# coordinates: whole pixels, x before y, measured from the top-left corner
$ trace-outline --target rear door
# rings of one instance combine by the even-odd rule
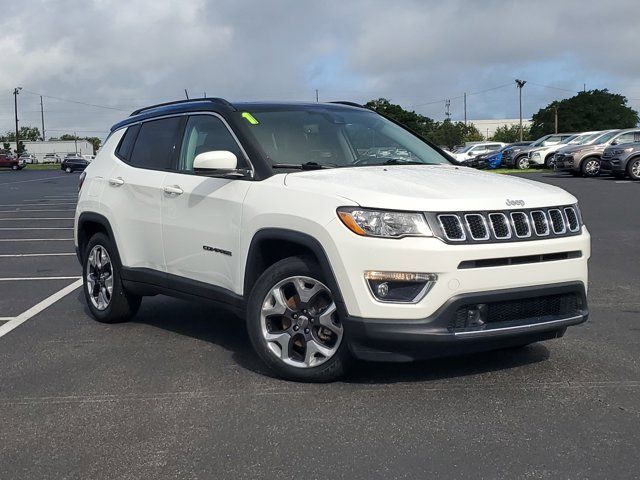
[[[207,151],[222,150],[232,151],[238,159],[238,168],[250,168],[246,155],[225,121],[216,114],[199,114],[188,117],[177,159],[175,171],[165,176],[162,209],[163,225],[162,229],[167,273],[233,291],[236,283],[238,254],[243,200],[252,182],[246,180],[208,177],[194,175],[193,164],[196,155]]]
[[[178,136],[184,117],[178,116],[148,121],[141,124],[129,127],[122,139],[114,156],[114,167],[108,177],[106,186],[103,191],[102,204],[107,208],[122,261],[124,266],[161,271],[165,271],[162,238],[161,213],[163,183],[175,155]]]

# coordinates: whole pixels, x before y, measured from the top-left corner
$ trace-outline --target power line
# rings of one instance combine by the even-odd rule
[[[87,106],[112,110],[126,112],[130,111],[115,107],[96,104],[58,97],[49,95],[45,95],[40,93],[34,92],[27,90],[22,90],[26,93],[34,95],[57,100],[65,102],[77,104]]]
[[[409,105],[408,107],[411,108],[429,105],[445,102],[448,100],[455,100],[464,98],[465,94],[455,96],[418,104]],[[512,86],[512,83],[507,83],[475,92],[467,93],[466,96],[476,95],[503,88],[507,87]]]
[[[548,85],[539,84],[532,82],[529,81],[528,83],[536,86],[551,89],[568,92],[571,93],[578,93],[578,90],[572,90],[554,86]]]

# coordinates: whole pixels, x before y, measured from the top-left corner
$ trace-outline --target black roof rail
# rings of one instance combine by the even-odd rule
[[[195,102],[207,102],[218,103],[231,108],[235,110],[235,107],[231,103],[226,100],[222,98],[209,97],[207,98],[200,98],[186,99],[168,102],[153,105],[141,108],[136,110],[132,112],[130,116],[134,116],[146,111],[153,109],[167,106],[183,104]]]
[[[347,101],[333,101],[328,103],[344,105],[348,106],[357,107],[365,109],[368,108],[358,103]]]

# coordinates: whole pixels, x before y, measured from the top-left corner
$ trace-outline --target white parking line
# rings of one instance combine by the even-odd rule
[[[1,226],[0,231],[31,230],[73,230],[73,227],[19,227],[21,228],[15,227],[16,228],[8,227],[2,227]]]
[[[76,205],[76,203],[74,202],[68,202],[64,203],[37,203],[15,204],[0,204],[0,207],[13,207],[34,206],[57,206],[72,205]]]
[[[15,184],[24,183],[34,182],[41,181],[45,181],[53,179],[58,178],[66,177],[66,175],[57,175],[59,176],[48,177],[37,179],[25,180],[8,182],[4,182],[0,183],[0,185],[4,185],[3,184],[7,185],[11,184],[11,185]]]
[[[83,282],[82,279],[78,279],[78,280],[47,298],[16,317],[8,321],[0,326],[0,337],[5,335],[20,325],[61,299],[81,286]]]
[[[14,319],[16,317],[0,317],[0,321],[9,321]]]
[[[28,238],[24,239],[0,239],[0,242],[23,242],[44,241],[70,241],[75,240],[72,238]]]
[[[75,211],[75,209],[23,209],[17,208],[19,209],[9,210],[0,210],[0,213],[6,213],[27,212],[64,212]]]
[[[27,221],[48,220],[74,220],[74,218],[70,217],[71,218],[61,217],[43,217],[39,218],[35,217],[20,217],[16,218],[0,218],[0,221],[17,221],[15,220],[23,221]]]
[[[22,281],[43,280],[69,280],[82,278],[77,276],[60,276],[58,277],[12,277],[0,278],[0,282],[3,281]]]
[[[0,254],[0,258],[24,257],[31,257],[52,256],[76,256],[76,254],[74,253],[31,253],[29,254]]]

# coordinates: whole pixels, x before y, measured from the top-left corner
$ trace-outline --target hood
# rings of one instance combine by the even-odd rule
[[[589,150],[596,150],[600,148],[604,149],[605,145],[598,145],[588,144],[586,145],[582,145],[568,146],[563,148],[559,150],[559,153],[566,154],[573,154],[577,152]]]
[[[525,201],[525,209],[576,203],[575,197],[557,187],[516,177],[482,172],[462,166],[417,166],[402,166],[380,166],[341,168],[291,173],[287,174],[285,183],[288,187],[304,192],[312,191],[344,198],[364,207],[419,211],[474,211],[508,209],[507,201]]]

